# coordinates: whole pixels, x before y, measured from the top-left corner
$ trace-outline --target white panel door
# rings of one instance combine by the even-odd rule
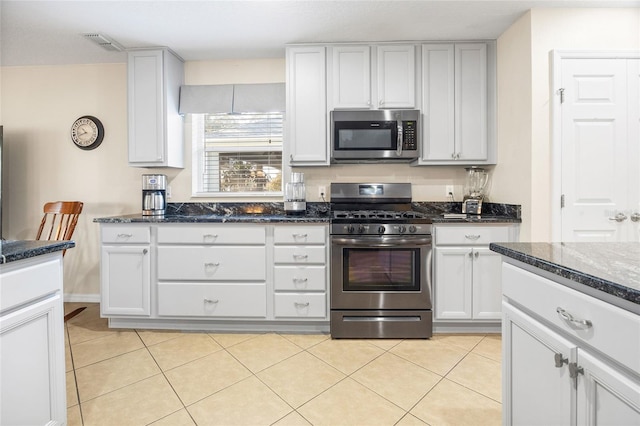
[[[472,319],[472,275],[473,249],[468,247],[436,247],[434,251],[435,261],[435,298],[434,305],[436,320],[459,319]]]
[[[627,59],[562,59],[562,84],[564,101],[561,108],[562,120],[562,193],[565,199],[561,217],[563,241],[626,241],[628,237],[628,218],[630,182],[633,176],[632,167],[638,167],[637,157],[630,160],[630,147],[639,143],[629,138],[629,102],[627,76]]]

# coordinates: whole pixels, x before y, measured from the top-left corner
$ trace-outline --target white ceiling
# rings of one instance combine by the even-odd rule
[[[411,0],[285,0],[223,0],[101,1],[97,0],[69,1],[48,0],[44,1],[0,0],[0,62],[3,66],[76,64],[126,62],[125,53],[106,51],[82,37],[84,33],[99,33],[109,36],[126,48],[168,46],[187,61],[219,59],[284,57],[284,44],[308,42],[495,39],[529,9],[543,7],[640,7],[640,0],[625,1],[609,0],[592,1],[574,0],[531,1],[527,0]]]

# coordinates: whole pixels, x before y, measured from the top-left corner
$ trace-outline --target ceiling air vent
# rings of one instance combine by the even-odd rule
[[[104,49],[110,51],[121,51],[125,50],[123,46],[111,39],[106,36],[100,34],[94,33],[84,34],[84,37],[89,40],[90,40],[100,46]]]

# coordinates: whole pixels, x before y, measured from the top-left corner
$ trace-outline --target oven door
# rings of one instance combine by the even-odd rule
[[[431,236],[366,236],[352,237],[332,236],[331,241],[331,309],[380,310],[388,309],[399,310],[431,309]]]

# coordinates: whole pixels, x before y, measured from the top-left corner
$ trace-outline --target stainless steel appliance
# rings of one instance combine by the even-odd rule
[[[473,167],[464,168],[467,172],[465,187],[465,194],[463,198],[462,209],[462,213],[476,215],[480,215],[482,211],[482,203],[486,196],[486,186],[488,182],[488,173],[485,169],[474,166]]]
[[[425,214],[411,210],[411,185],[407,183],[332,183],[330,192],[332,209],[331,230],[331,336],[335,338],[427,338],[432,336],[431,267],[432,254],[431,219]]]
[[[302,173],[293,172],[290,177],[290,181],[285,185],[285,194],[284,209],[287,214],[303,214],[306,210],[306,192],[304,180],[304,174]]]
[[[331,111],[331,162],[336,163],[380,162],[412,161],[418,158],[419,125],[420,111],[416,110],[374,110],[352,111]]]
[[[166,206],[166,185],[167,179],[166,175],[158,174],[146,174],[142,176],[142,216],[161,216],[165,214]]]

